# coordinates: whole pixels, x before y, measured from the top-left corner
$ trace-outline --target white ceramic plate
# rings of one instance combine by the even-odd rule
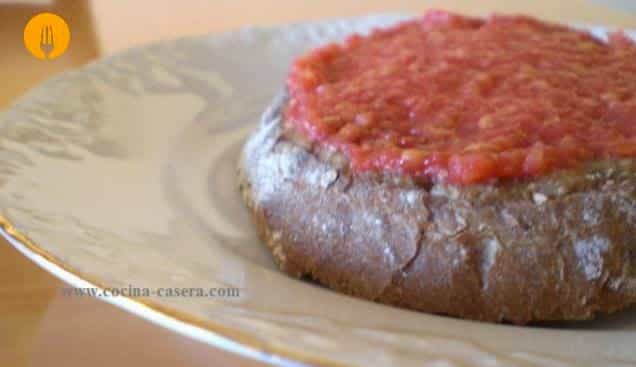
[[[104,298],[141,316],[200,340],[276,364],[431,366],[636,366],[636,312],[625,312],[615,317],[587,323],[524,327],[478,323],[406,311],[348,297],[283,275],[275,268],[266,249],[259,243],[237,191],[235,166],[242,143],[273,96],[281,88],[290,59],[309,48],[352,32],[396,21],[394,15],[265,29],[251,29],[225,35],[182,39],[134,49],[44,83],[0,117],[0,212],[5,236],[28,257],[75,286],[173,288],[234,286],[241,289],[241,298],[158,297]]]

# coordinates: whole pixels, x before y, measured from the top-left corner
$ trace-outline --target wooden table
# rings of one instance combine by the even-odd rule
[[[494,10],[502,12],[523,12],[549,19],[630,27],[636,27],[636,16],[610,9],[587,0],[529,0],[523,1],[475,0],[392,0],[250,0],[236,1],[218,0],[206,1],[188,0],[86,1],[74,0],[9,2],[0,0],[0,41],[3,47],[0,59],[0,108],[5,107],[30,87],[51,75],[81,65],[92,59],[130,46],[164,38],[232,29],[250,24],[265,25],[294,21],[385,11],[421,12],[428,7],[442,7],[474,14],[484,14]],[[0,241],[0,366],[108,366],[112,365],[157,366],[258,366],[262,365],[177,335],[94,299],[61,297],[59,290],[63,284],[25,259],[4,241]],[[22,45],[22,27],[32,15],[48,9],[64,17],[70,25],[72,35],[71,46],[65,55],[53,61],[39,61],[27,54]]]

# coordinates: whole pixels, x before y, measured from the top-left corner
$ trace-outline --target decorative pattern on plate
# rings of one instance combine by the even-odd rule
[[[180,324],[181,333],[223,346],[217,334],[247,346],[240,351],[273,363],[292,365],[291,360],[328,365],[463,366],[621,366],[636,365],[636,318],[633,312],[591,323],[528,328],[483,324],[405,311],[347,297],[319,287],[288,278],[276,270],[265,248],[259,244],[236,188],[235,166],[242,142],[281,85],[292,57],[325,41],[339,39],[351,31],[366,32],[373,26],[391,24],[401,16],[369,17],[267,29],[249,29],[224,35],[187,38],[134,49],[45,82],[0,117],[0,213],[6,236],[13,236],[14,242],[45,267],[81,287],[80,278],[65,276],[64,268],[97,285],[112,287],[240,287],[242,294],[240,298],[139,298],[150,307],[128,307],[130,300],[118,298],[111,301],[167,326],[170,316],[206,328],[202,333]],[[157,312],[165,312],[169,317],[156,317]]]

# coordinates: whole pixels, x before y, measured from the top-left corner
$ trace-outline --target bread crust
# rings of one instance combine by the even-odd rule
[[[622,309],[636,301],[636,180],[634,160],[594,161],[577,170],[562,170],[537,179],[464,186],[418,183],[402,176],[352,173],[348,170],[346,160],[335,152],[312,147],[283,126],[281,112],[287,100],[283,94],[265,114],[258,129],[245,145],[239,166],[240,188],[245,201],[252,212],[261,238],[268,245],[281,269],[295,277],[307,276],[337,291],[375,301],[416,310],[478,320],[521,324],[543,320],[581,320]]]

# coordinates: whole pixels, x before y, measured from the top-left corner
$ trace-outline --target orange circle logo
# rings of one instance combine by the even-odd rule
[[[45,59],[52,60],[62,55],[68,47],[70,40],[70,31],[68,25],[62,17],[52,13],[40,13],[29,20],[24,29],[24,43],[27,50],[34,56],[40,59]]]

